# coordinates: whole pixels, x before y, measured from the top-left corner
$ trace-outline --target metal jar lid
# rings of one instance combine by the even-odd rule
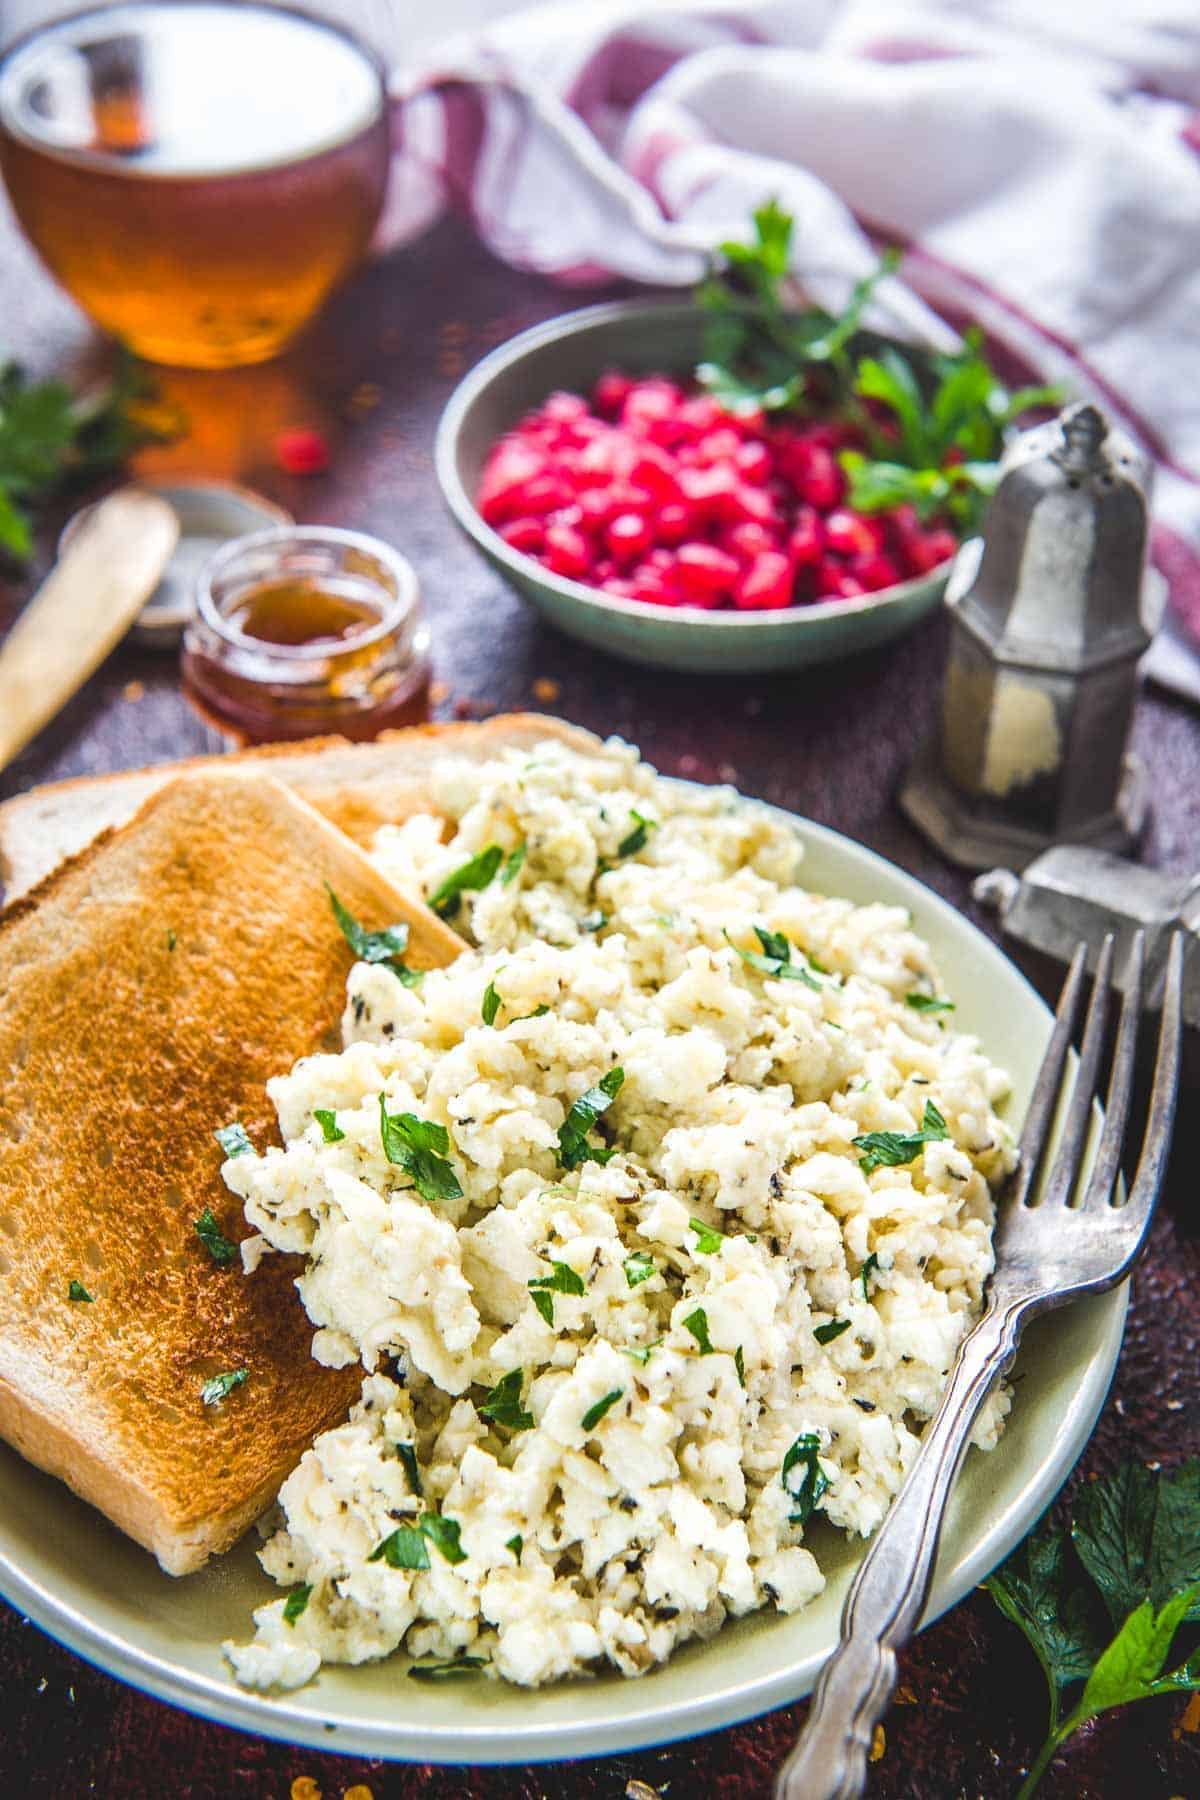
[[[193,480],[140,483],[170,504],[179,518],[179,541],[160,582],[133,626],[131,638],[151,647],[175,648],[193,614],[197,575],[216,550],[228,542],[270,527],[292,525],[294,518],[282,507],[249,489],[224,481],[198,478]],[[60,555],[92,509],[91,504],[72,515],[58,539]]]

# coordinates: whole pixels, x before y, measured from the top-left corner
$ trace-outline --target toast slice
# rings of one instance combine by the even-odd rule
[[[193,1225],[207,1207],[230,1241],[248,1235],[239,1204],[223,1185],[214,1128],[239,1119],[258,1147],[276,1139],[264,1082],[304,1054],[341,1044],[338,1028],[352,956],[336,925],[324,883],[369,927],[408,920],[410,967],[433,967],[452,961],[462,943],[431,911],[398,893],[361,851],[309,806],[273,780],[218,768],[165,784],[124,829],[86,850],[0,919],[0,1433],[31,1461],[61,1478],[155,1555],[168,1573],[185,1574],[228,1545],[263,1511],[316,1433],[346,1414],[362,1371],[322,1369],[310,1356],[311,1326],[292,1288],[299,1260],[271,1254],[247,1277],[238,1258],[220,1266]],[[204,1404],[200,1388],[212,1376],[242,1368],[247,1378],[220,1405]]]
[[[296,791],[357,842],[366,847],[381,823],[398,822],[428,806],[428,778],[433,763],[447,753],[482,761],[508,746],[530,746],[551,736],[587,752],[599,743],[592,734],[555,718],[533,714],[509,714],[478,723],[431,725],[386,733],[371,743],[353,744],[334,737],[270,746],[227,756],[200,758],[115,774],[47,784],[0,804],[0,872],[6,904],[30,891],[63,860],[79,851],[104,829],[124,824],[156,790],[180,774],[217,765],[269,775]]]

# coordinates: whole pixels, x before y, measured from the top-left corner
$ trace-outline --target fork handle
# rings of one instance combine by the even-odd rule
[[[991,1306],[961,1344],[945,1393],[908,1474],[852,1584],[843,1612],[841,1643],[822,1671],[801,1737],[777,1777],[774,1800],[853,1800],[863,1792],[875,1728],[890,1702],[897,1675],[896,1651],[914,1631],[927,1597],[946,1507],[974,1422],[993,1383],[1011,1363],[1027,1313],[1025,1305]]]

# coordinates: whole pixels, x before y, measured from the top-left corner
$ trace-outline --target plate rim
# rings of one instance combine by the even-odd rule
[[[24,1571],[5,1548],[0,1545],[0,1596],[54,1638],[95,1666],[142,1691],[219,1725],[318,1750],[398,1761],[487,1765],[552,1762],[590,1756],[622,1754],[732,1726],[798,1700],[810,1691],[829,1651],[814,1651],[750,1680],[724,1679],[715,1689],[678,1701],[623,1706],[617,1719],[552,1720],[516,1728],[486,1721],[416,1726],[399,1719],[373,1723],[339,1712],[336,1703],[320,1712],[295,1707],[290,1699],[243,1689],[232,1679],[188,1669],[90,1620],[76,1605]],[[1050,1504],[1084,1451],[1108,1394],[1122,1347],[1129,1296],[1129,1282],[1081,1303],[1101,1315],[1096,1352],[1055,1423],[1054,1450],[1028,1475],[1016,1497],[966,1553],[953,1579],[935,1574],[919,1631],[958,1604],[1023,1538]],[[1049,1028],[1051,1011],[1016,964],[961,910],[917,877],[851,836],[753,796],[738,797],[784,820],[803,837],[851,855],[916,890],[922,904],[957,931],[966,930],[987,963],[1020,981]],[[643,1689],[631,1681],[622,1691],[631,1703]],[[707,786],[670,778],[673,786]]]

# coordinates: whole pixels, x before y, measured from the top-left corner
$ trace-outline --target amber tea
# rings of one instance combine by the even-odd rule
[[[267,5],[137,0],[75,15],[21,40],[0,61],[0,164],[17,217],[50,270],[96,322],[151,360],[200,367],[232,366],[271,357],[310,318],[332,287],[365,252],[382,203],[389,156],[383,72],[368,50],[328,23]]]

